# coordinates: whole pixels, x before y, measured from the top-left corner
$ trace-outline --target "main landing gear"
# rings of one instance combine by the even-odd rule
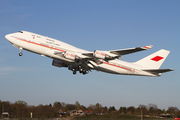
[[[83,68],[80,66],[79,66],[76,68],[70,69],[72,70],[74,75],[77,73],[78,70],[80,74],[81,73],[84,75],[89,73],[89,70],[85,68]]]
[[[74,76],[76,74],[76,70],[74,69],[72,69]]]
[[[22,56],[23,55],[22,50],[23,52],[23,48],[20,47],[20,49],[19,47],[20,51],[19,56]]]

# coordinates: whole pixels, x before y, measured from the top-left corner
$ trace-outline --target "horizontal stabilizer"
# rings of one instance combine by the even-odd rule
[[[149,72],[154,74],[167,72],[172,71],[174,70],[172,69],[150,69],[148,70],[143,70],[143,71]]]

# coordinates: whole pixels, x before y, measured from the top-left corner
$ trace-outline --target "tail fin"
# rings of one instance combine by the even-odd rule
[[[162,49],[158,51],[140,60],[134,63],[141,66],[147,69],[159,69],[162,64],[170,52],[171,51],[169,51]]]

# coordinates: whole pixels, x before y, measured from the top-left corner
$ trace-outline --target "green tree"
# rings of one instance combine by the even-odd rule
[[[87,106],[82,105],[81,104],[80,109],[82,109],[83,111],[88,109],[85,107]]]
[[[122,115],[126,114],[127,110],[127,108],[125,107],[120,107],[119,111],[121,115]]]
[[[105,105],[105,107],[103,107],[103,113],[108,113],[108,109]]]
[[[63,110],[65,112],[69,111],[69,106],[70,105],[66,104]]]
[[[157,105],[153,104],[148,104],[149,110],[149,115],[157,115],[157,111],[158,109]]]
[[[3,113],[2,112],[2,104],[0,99],[0,113]],[[1,114],[0,115],[1,118]]]
[[[60,104],[62,103],[55,101],[57,102],[54,102],[53,106],[56,112],[57,112],[63,109],[62,105]]]
[[[70,110],[75,110],[75,105],[73,104],[68,104],[69,111]]]
[[[131,106],[127,108],[127,115],[133,115],[135,112],[135,107],[133,106]]]
[[[61,104],[63,109],[66,105],[66,103],[65,102],[61,102]]]
[[[28,104],[24,101],[19,100],[14,102],[16,103],[15,104],[23,105],[24,106],[28,106]]]
[[[118,111],[116,110],[114,110],[109,113],[113,115],[118,115]]]
[[[75,107],[78,111],[80,108],[80,104],[77,100],[75,103]]]
[[[171,106],[170,108],[169,106],[167,112],[171,114],[172,115],[174,115],[174,117],[178,117],[179,113],[179,109],[176,107]]]
[[[143,113],[143,115],[148,115],[148,107],[145,105],[141,105],[143,104],[139,105],[139,106],[136,110],[137,114],[141,115],[141,110]]]
[[[109,107],[109,112],[115,111],[116,110],[114,106],[110,107],[112,106]]]
[[[94,111],[94,105],[90,104],[87,109],[89,110],[87,111]]]
[[[103,108],[101,104],[97,103],[96,102],[95,108],[95,112],[98,113],[102,113],[103,112]]]
[[[26,102],[19,100],[18,101],[14,101],[16,102],[12,105],[15,106],[13,108],[13,112],[14,110],[15,116],[17,116],[19,118],[26,118],[28,115],[28,104]]]

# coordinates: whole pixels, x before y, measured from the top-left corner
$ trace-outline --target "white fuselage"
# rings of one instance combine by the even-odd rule
[[[41,55],[44,56],[46,56],[57,60],[62,61],[68,64],[76,64],[74,60],[68,59],[61,55],[55,53],[64,53],[67,51],[74,53],[79,54],[82,56],[84,56],[80,53],[86,53],[90,51],[83,50],[58,40],[40,35],[34,33],[23,31],[21,32],[20,32],[9,34],[5,36],[7,40],[13,44],[16,47],[20,49],[24,49]],[[123,61],[117,59],[113,60],[106,61],[101,59],[100,61],[102,62],[101,64],[97,64],[90,60],[88,61],[93,64],[93,67],[90,68],[99,71],[101,71],[114,74],[133,75],[151,76],[155,76],[156,75],[140,70],[144,67],[142,67],[133,63],[130,63]]]

